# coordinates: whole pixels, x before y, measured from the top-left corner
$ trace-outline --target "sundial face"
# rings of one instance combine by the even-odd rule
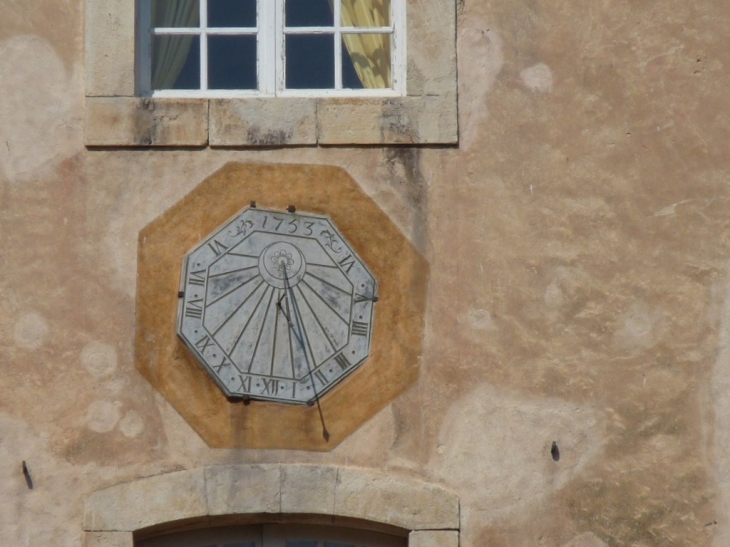
[[[374,277],[328,217],[315,215],[248,208],[222,226],[188,253],[183,263],[180,304],[178,314],[178,335],[227,396],[300,404],[309,403],[329,390],[367,360],[369,355],[377,287]]]

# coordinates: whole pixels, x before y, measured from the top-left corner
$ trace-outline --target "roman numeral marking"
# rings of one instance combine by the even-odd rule
[[[339,261],[339,264],[345,272],[349,274],[351,269],[355,262],[354,258],[351,254],[347,254],[343,259]]]
[[[215,347],[212,341],[208,335],[204,335],[202,338],[195,343],[195,347],[198,348],[201,354],[205,351],[207,347],[211,346]]]
[[[348,368],[352,366],[345,355],[342,352],[335,357],[335,360],[339,366],[340,366],[343,371],[348,369]]]
[[[318,370],[313,373],[313,376],[323,385],[321,386],[325,386],[329,383],[328,382],[327,378],[321,370]]]
[[[213,241],[208,243],[208,245],[214,253],[216,257],[221,255],[221,253],[229,249],[228,248],[217,240],[214,239]]]
[[[241,383],[241,387],[240,390],[246,393],[250,393],[251,391],[251,377],[249,376],[245,376],[241,375],[240,378]]]
[[[278,393],[279,385],[279,380],[275,379],[262,379],[263,384],[264,388],[262,394],[274,395]]]
[[[364,322],[354,321],[353,322],[351,331],[353,335],[362,336],[367,336],[369,331],[369,324]]]
[[[218,365],[213,365],[212,367],[215,371],[216,373],[220,373],[221,369],[225,366],[231,365],[231,363],[227,360],[225,356],[223,356],[220,364]]]
[[[191,273],[188,279],[188,283],[191,285],[203,286],[205,282],[205,270],[198,270]]]
[[[198,319],[202,318],[203,309],[202,306],[202,298],[189,301],[185,309],[185,316]]]

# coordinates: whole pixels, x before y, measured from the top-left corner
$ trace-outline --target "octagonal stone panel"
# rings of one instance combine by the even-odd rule
[[[143,229],[139,235],[135,354],[136,367],[210,446],[325,450],[330,450],[412,384],[417,377],[424,318],[428,264],[392,222],[343,169],[325,166],[241,164],[229,163],[201,183],[191,193]],[[176,329],[181,281],[180,267],[187,252],[199,245],[205,234],[212,234],[253,200],[261,210],[285,211],[290,204],[309,214],[329,217],[377,281],[378,300],[375,309],[368,360],[319,399],[330,439],[325,439],[317,408],[255,400],[248,404],[230,401],[180,339]]]

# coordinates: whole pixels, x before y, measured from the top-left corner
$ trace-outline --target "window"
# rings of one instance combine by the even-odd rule
[[[325,145],[457,144],[456,0],[174,0],[138,0],[85,0],[85,64],[86,88],[85,141],[88,147],[124,146],[145,147],[233,147]],[[353,7],[370,6],[370,16],[350,12]],[[168,12],[169,5],[180,11]]]
[[[158,97],[172,96],[217,97],[256,95],[261,96],[335,95],[398,96],[404,91],[403,64],[405,35],[403,23],[404,0],[142,0],[140,6],[140,87],[143,94]]]
[[[281,524],[258,524],[258,525],[224,526],[164,534],[134,542],[136,547],[407,547],[408,541],[407,535],[398,536],[386,533],[323,525]]]

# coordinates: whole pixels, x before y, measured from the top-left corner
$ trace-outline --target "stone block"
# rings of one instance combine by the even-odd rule
[[[304,513],[333,515],[335,502],[335,487],[337,480],[337,469],[329,467],[298,465],[282,467],[281,474],[281,513]]]
[[[135,91],[135,3],[129,0],[85,0],[85,48],[84,67],[86,79],[86,96],[133,96]]]
[[[341,469],[338,476],[336,492],[336,515],[349,516],[393,525],[412,530],[429,529],[459,529],[459,502],[457,496],[437,486],[376,473],[369,473],[361,470]]]
[[[203,469],[164,474],[114,486],[91,494],[86,500],[84,510],[84,529],[88,531],[133,531],[154,525],[182,519],[199,517],[207,515],[207,507]]]
[[[418,97],[408,97],[404,99],[404,107],[410,112],[409,116],[416,121],[416,132],[418,144],[458,144],[458,115],[456,93],[452,92],[440,96]]]
[[[210,146],[264,146],[315,145],[317,140],[316,121],[316,100],[311,98],[253,98],[249,99],[222,99],[210,100]]]
[[[417,142],[416,122],[405,109],[403,98],[324,98],[318,100],[317,112],[318,140],[319,144],[332,145],[366,144],[407,144]]]
[[[281,508],[280,487],[281,474],[279,466],[273,465],[251,465],[249,466],[223,466],[206,468],[205,475],[209,514],[216,515],[254,513],[279,513]]]
[[[207,144],[208,136],[208,101],[203,99],[154,99],[111,97],[96,97],[86,99],[85,140],[87,146],[203,146]]]
[[[435,531],[431,530],[425,531],[420,530],[409,533],[408,547],[459,547],[459,533],[456,531]]]
[[[456,7],[454,1],[432,0],[421,0],[417,3],[410,2],[407,14],[408,36],[418,36],[418,40],[410,40],[408,46],[408,65],[407,88],[408,96],[440,96],[453,95],[455,102],[457,79],[456,39]]]
[[[440,97],[350,98],[320,99],[317,110],[318,142],[322,144],[342,145],[351,144],[409,144],[456,143],[458,139],[456,99],[455,93]]]

